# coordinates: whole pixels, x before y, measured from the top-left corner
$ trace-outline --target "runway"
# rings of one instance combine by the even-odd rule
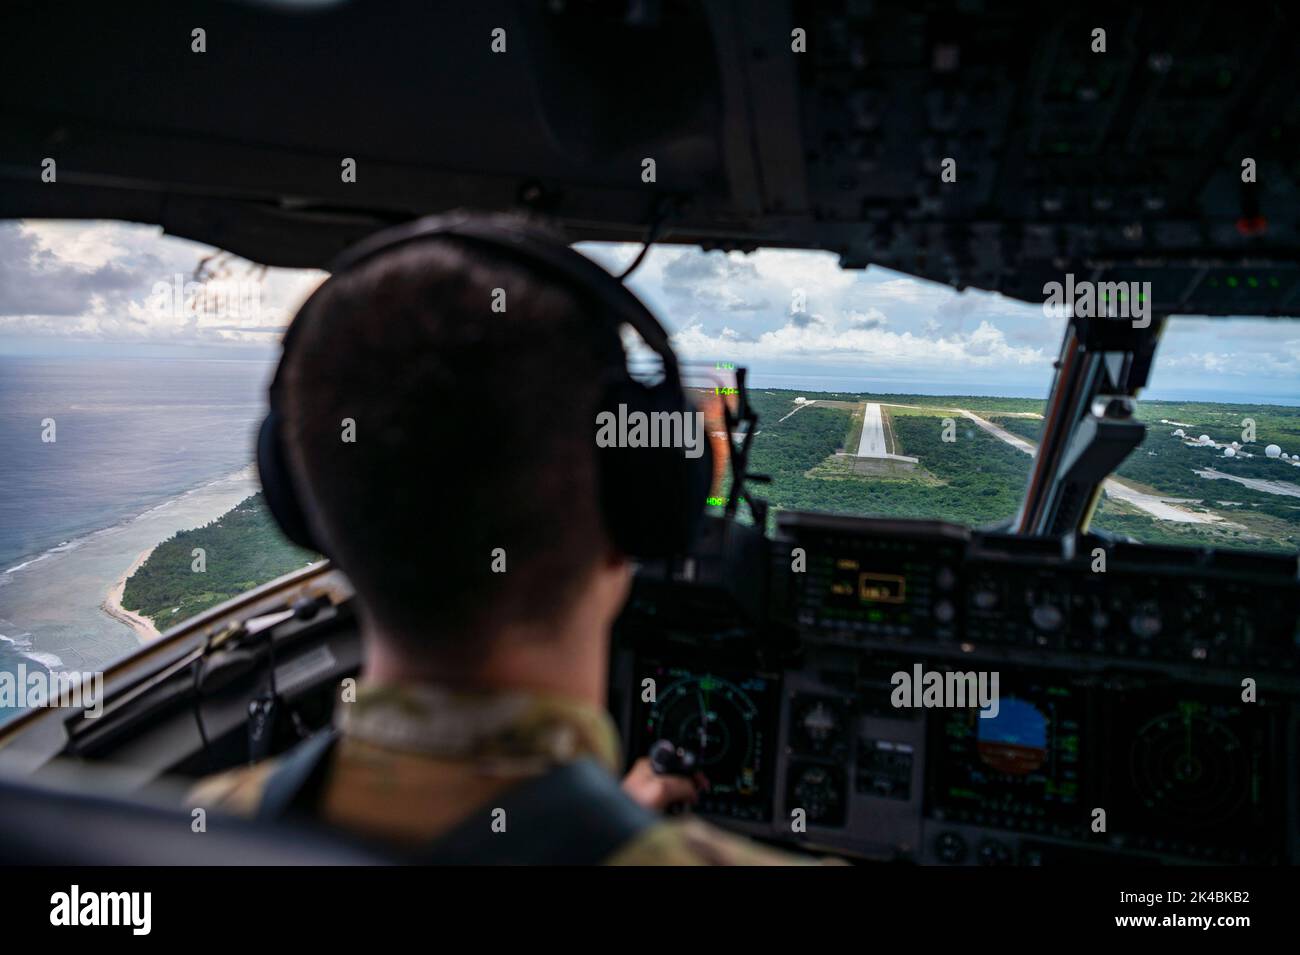
[[[889,456],[886,444],[881,405],[877,403],[867,403],[865,409],[860,441],[856,456],[860,458],[881,458]]]

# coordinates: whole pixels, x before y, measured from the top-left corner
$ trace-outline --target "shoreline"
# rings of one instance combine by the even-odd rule
[[[166,619],[144,609],[137,613],[123,605],[127,582],[151,556],[158,557],[157,547],[174,537],[178,531],[208,525],[258,490],[251,468],[246,466],[162,501],[146,501],[136,515],[60,544],[16,572],[0,574],[0,632],[31,645],[32,650],[58,657],[68,669],[93,671],[142,649],[157,645],[161,633],[180,620],[162,609]]]
[[[129,627],[135,632],[139,643],[146,644],[156,639],[161,635],[150,618],[124,608],[121,602],[127,580],[149,557],[159,545],[154,545],[139,554],[127,571],[109,589],[101,608],[108,616]]]
[[[39,552],[32,552],[19,557],[19,563],[0,569],[0,574],[12,574],[25,570],[30,566],[71,552],[103,535],[126,528],[171,505],[183,502],[192,495],[220,484],[246,480],[256,485],[256,466],[250,464],[215,479],[202,481],[172,496],[162,499],[131,516],[102,527],[76,534],[58,544]]]

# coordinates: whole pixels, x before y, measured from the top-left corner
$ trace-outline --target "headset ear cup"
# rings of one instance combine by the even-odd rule
[[[281,439],[279,414],[273,407],[261,424],[257,441],[257,462],[265,503],[286,537],[300,546],[319,553],[324,551],[314,539],[305,514],[292,483]]]
[[[614,544],[624,553],[634,558],[662,558],[687,552],[694,541],[709,490],[713,472],[711,444],[695,409],[683,401],[681,390],[663,384],[650,388],[630,380],[617,383],[607,391],[599,412],[612,414],[617,442],[597,440],[596,453],[599,471],[602,514]],[[623,441],[622,425],[635,423],[638,412],[649,422],[659,420],[649,416],[659,413],[682,415],[680,433],[698,436],[698,457],[688,457],[686,447],[631,447]],[[649,424],[642,430],[648,439]]]

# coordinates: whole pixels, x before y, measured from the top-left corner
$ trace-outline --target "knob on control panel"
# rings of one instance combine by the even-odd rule
[[[978,850],[979,861],[981,865],[994,866],[1009,865],[1012,860],[1010,849],[1003,843],[993,839],[987,839],[980,843]]]
[[[935,839],[935,851],[940,861],[949,864],[959,864],[965,860],[967,853],[967,846],[965,840],[958,834],[954,832],[942,832]]]

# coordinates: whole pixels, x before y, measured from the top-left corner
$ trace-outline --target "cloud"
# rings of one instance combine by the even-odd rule
[[[1169,320],[1159,347],[1155,369],[1161,376],[1184,374],[1191,379],[1195,376],[1284,379],[1300,379],[1300,336],[1294,322],[1276,319],[1250,318],[1187,319],[1177,317]]]
[[[210,345],[264,344],[279,335],[307,294],[324,274],[306,270],[267,270],[195,243],[165,235],[158,228],[124,223],[0,222],[0,336],[93,342]],[[217,276],[203,284],[195,281],[195,272],[204,261]]]
[[[663,266],[660,281],[664,294],[686,300],[699,307],[710,307],[730,311],[755,311],[770,307],[754,261],[716,251],[683,250]]]
[[[853,365],[863,370],[888,368],[922,377],[963,368],[986,370],[996,379],[998,370],[1011,370],[1023,377],[1046,378],[1059,345],[1061,329],[1042,317],[1041,307],[1016,303],[989,293],[959,293],[945,286],[919,281],[884,270],[845,271],[831,253],[802,250],[760,250],[750,255],[673,248],[653,250],[633,279],[634,288],[675,333],[673,341],[686,360],[735,360],[769,371],[794,362],[801,367]],[[626,257],[606,247],[582,248],[605,263]]]
[[[35,239],[41,249],[50,253],[65,264],[94,269],[128,253],[131,246],[139,243],[121,243],[132,234],[118,223],[107,221],[36,221],[28,220],[21,223],[22,232]],[[142,233],[152,239],[161,234],[160,230],[141,228]]]
[[[876,282],[872,284],[872,294],[880,300],[913,305],[941,305],[951,300],[952,290],[934,283],[926,283],[904,277],[900,277]]]
[[[36,234],[25,230],[17,223],[0,223],[0,316],[25,315],[73,316],[82,314],[91,308],[93,298],[118,301],[123,299],[135,283],[130,272],[112,263],[102,262],[96,266],[64,259],[42,243]]]
[[[790,317],[790,323],[796,327],[801,328],[805,328],[814,324],[825,324],[826,320],[822,315],[813,315],[803,312],[797,312]]]
[[[932,370],[956,365],[974,368],[1005,366],[1041,368],[1049,367],[1053,357],[1041,349],[1010,345],[1002,331],[985,321],[970,333],[934,338],[907,332],[900,333],[880,327],[836,328],[823,321],[801,326],[790,323],[745,342],[726,335],[713,334],[697,323],[679,331],[672,342],[685,358],[697,360],[725,357],[731,360],[752,362],[788,359],[816,359],[829,364],[853,364],[865,369]]]
[[[824,369],[865,373],[886,368],[918,380],[958,377],[989,388],[1012,381],[1047,386],[1066,320],[1044,316],[1042,307],[975,290],[963,292],[882,269],[843,270],[832,253],[765,249],[749,254],[657,245],[628,283],[668,328],[685,359],[743,361],[759,372]],[[210,247],[164,235],[158,227],[112,222],[23,222],[0,224],[0,347],[8,339],[185,345],[203,348],[271,344],[324,274],[305,270],[263,269],[223,253],[210,263],[234,289],[236,308],[197,309],[185,289],[199,263],[215,253]],[[1280,320],[1177,318],[1170,321],[1158,353],[1154,381],[1191,388],[1213,387],[1213,379],[1269,379],[1277,391],[1300,370],[1300,335],[1294,322]],[[620,273],[642,249],[639,243],[582,243],[578,248],[611,272]],[[159,308],[158,289],[181,289]]]
[[[888,323],[888,319],[882,312],[875,308],[870,308],[867,312],[862,314],[851,312],[847,315],[849,328],[856,330],[870,330],[882,327]]]

